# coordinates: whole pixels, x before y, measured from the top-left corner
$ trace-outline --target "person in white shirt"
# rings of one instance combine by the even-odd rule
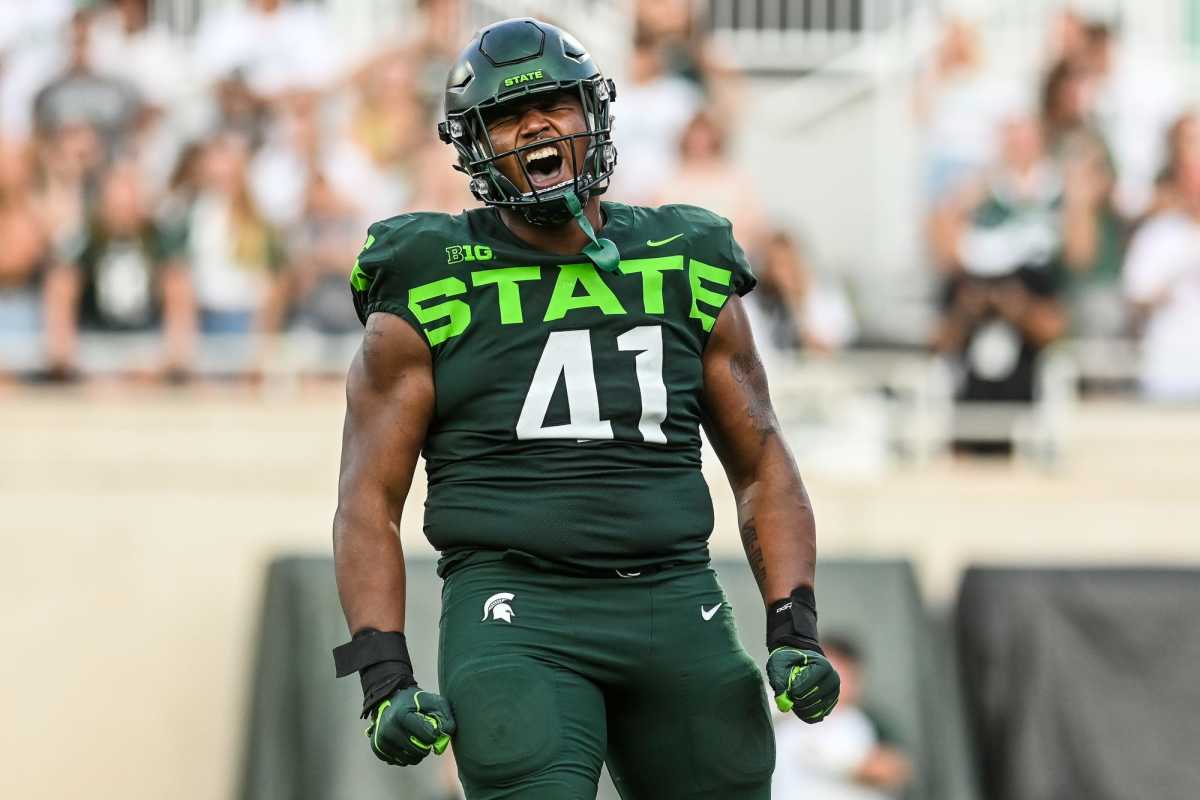
[[[217,135],[207,143],[198,167],[198,192],[188,215],[187,259],[191,265],[201,331],[205,334],[246,334],[256,331],[272,331],[277,326],[278,274],[283,265],[283,254],[277,235],[256,206],[246,185],[244,144],[234,135]]]
[[[822,636],[822,645],[827,656],[842,677],[840,703],[819,727],[805,725],[792,714],[778,714],[775,723],[777,761],[771,800],[885,800],[896,797],[912,780],[912,764],[904,753],[886,740],[878,723],[860,707],[862,688],[861,658],[858,648],[850,639],[836,635]]]
[[[236,71],[245,74],[247,82],[257,95],[269,98],[299,89],[312,90],[330,86],[341,77],[342,59],[327,16],[317,4],[290,2],[283,0],[251,0],[245,6],[238,4],[204,18],[194,44],[196,66],[202,78],[209,83],[220,81]]]
[[[1136,52],[1129,44],[1118,48],[1117,33],[1109,23],[1093,20],[1085,26],[1086,44],[1080,58],[1083,67],[1091,76],[1092,107],[1100,129],[1112,150],[1116,162],[1118,179],[1116,197],[1118,209],[1127,216],[1134,217],[1146,212],[1152,199],[1155,174],[1164,159],[1164,135],[1172,121],[1182,110],[1181,93],[1172,71],[1161,59],[1159,54],[1145,49]]]
[[[1160,401],[1200,401],[1200,155],[1193,154],[1176,165],[1173,172],[1175,206],[1159,213],[1146,222],[1133,238],[1126,260],[1123,276],[1126,297],[1132,302],[1143,324],[1141,348],[1141,390],[1147,398]]]
[[[613,182],[612,193],[615,198],[633,204],[646,204],[652,202],[661,188],[679,167],[679,142],[689,122],[700,108],[703,97],[697,85],[667,71],[661,46],[650,37],[642,36],[635,40],[629,78],[621,87],[618,112],[615,117],[613,133],[622,169]]]
[[[833,353],[851,344],[858,332],[854,311],[840,283],[814,270],[810,255],[799,239],[781,226],[771,231],[756,266],[759,283],[758,290],[747,298],[747,308],[765,364],[778,352],[806,351],[821,354]]]
[[[915,82],[914,113],[924,133],[924,200],[933,206],[958,190],[987,166],[998,144],[997,132],[1006,113],[1022,101],[1022,93],[1010,82],[1004,80],[986,68],[984,51],[978,29],[966,19],[952,18],[945,23],[941,41],[931,63]]]

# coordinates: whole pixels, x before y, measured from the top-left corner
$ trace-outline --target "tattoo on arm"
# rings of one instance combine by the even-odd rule
[[[761,442],[765,443],[777,431],[777,422],[770,401],[766,373],[756,353],[752,351],[735,353],[730,360],[730,370],[733,378],[744,391],[747,398],[746,410],[754,430],[759,433]]]
[[[765,585],[766,577],[766,566],[754,519],[748,519],[741,525],[740,532],[745,552],[754,577],[761,591]]]

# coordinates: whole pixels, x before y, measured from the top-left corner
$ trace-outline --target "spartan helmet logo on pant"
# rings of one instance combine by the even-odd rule
[[[485,602],[482,622],[486,622],[489,618],[495,620],[502,620],[511,624],[512,618],[515,614],[510,603],[515,597],[514,593],[502,592],[491,595]]]

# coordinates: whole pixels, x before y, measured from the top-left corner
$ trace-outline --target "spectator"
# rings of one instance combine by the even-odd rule
[[[89,191],[104,160],[103,144],[95,129],[84,123],[74,123],[65,126],[43,139],[39,148],[40,162],[39,179],[35,187],[35,198],[39,213],[56,247],[60,248],[76,241],[82,233],[87,214],[87,200]]]
[[[74,13],[75,0],[40,0],[36,3],[19,0],[0,0],[0,136],[26,140],[33,135],[32,115],[34,98],[39,90],[65,67],[66,54],[61,32]]]
[[[1177,207],[1181,201],[1176,197],[1180,165],[1200,156],[1200,117],[1194,112],[1187,112],[1180,116],[1167,131],[1167,154],[1165,162],[1156,179],[1154,197],[1144,218],[1148,219],[1166,210]]]
[[[461,28],[464,17],[463,0],[417,0],[417,6],[420,12],[419,28],[411,39],[410,63],[416,67],[416,82],[423,100],[429,108],[440,108],[445,87],[445,78],[460,50],[463,37]]]
[[[680,164],[678,171],[662,185],[666,187],[655,203],[687,203],[710,209],[731,221],[736,239],[750,252],[756,252],[764,240],[765,213],[751,180],[737,169],[727,157],[727,133],[706,111],[695,115],[684,130],[679,144]]]
[[[943,270],[955,275],[964,269],[974,275],[1007,275],[1023,264],[1046,268],[1057,255],[1061,242],[1058,224],[1058,213],[1063,191],[1060,173],[1045,152],[1045,143],[1040,122],[1027,116],[1017,116],[1003,123],[999,162],[942,204],[937,213],[933,230],[933,249]]]
[[[405,207],[412,180],[406,174],[413,151],[405,149],[419,138],[414,134],[397,146],[405,161],[383,167],[373,162],[369,154],[353,139],[349,130],[326,119],[323,97],[314,92],[295,92],[276,104],[279,111],[264,144],[250,164],[250,185],[256,203],[269,222],[280,230],[297,225],[303,212],[308,185],[318,173],[348,202],[353,201],[363,228],[370,221],[392,215]],[[415,127],[423,117],[419,106],[409,104],[413,119],[407,123]]]
[[[421,96],[417,90],[412,53],[399,49],[389,49],[367,62],[357,75],[354,85],[357,90],[346,143],[340,158],[343,172],[354,177],[342,181],[338,188],[344,195],[353,192],[359,199],[359,211],[365,222],[389,216],[401,209],[413,207],[412,197],[424,159],[417,155],[428,144],[440,144],[430,134],[432,124]],[[444,151],[438,154],[437,163],[444,164],[448,157]],[[419,206],[427,211],[437,207]]]
[[[69,372],[78,367],[88,373],[178,374],[187,368],[195,325],[194,307],[188,274],[159,227],[152,220],[142,193],[141,178],[131,164],[117,164],[101,181],[98,209],[80,241],[73,258],[53,270],[46,286],[47,349],[53,368]]]
[[[660,51],[668,73],[690,81],[706,95],[708,107],[722,119],[732,118],[737,105],[737,75],[716,52],[712,41],[705,29],[698,5],[687,0],[637,0],[634,7],[635,41],[647,41]]]
[[[194,44],[194,53],[201,78],[214,84],[236,73],[244,74],[247,85],[261,99],[275,99],[294,91],[318,91],[334,84],[340,77],[341,61],[330,23],[323,10],[314,4],[293,2],[286,0],[250,0],[246,5],[238,4],[204,16]]]
[[[115,77],[137,87],[143,103],[132,137],[127,145],[147,183],[146,190],[155,197],[165,189],[182,143],[179,118],[186,119],[190,107],[201,106],[192,95],[193,84],[189,60],[179,56],[181,45],[164,25],[150,23],[150,0],[110,0],[96,15],[92,27],[93,62],[98,73]]]
[[[777,763],[772,800],[883,800],[899,796],[912,779],[912,764],[877,717],[862,708],[863,685],[862,660],[858,647],[849,639],[836,635],[822,636],[822,647],[841,678],[840,700],[832,713],[818,726],[807,725],[790,713],[776,718]]]
[[[361,247],[362,226],[354,207],[339,196],[323,175],[317,174],[309,184],[304,213],[292,236],[289,249],[291,260],[289,296],[293,299],[294,325],[298,328],[329,336],[357,334],[361,327],[352,305],[345,302],[347,281],[356,253]]]
[[[922,74],[916,85],[914,104],[917,120],[925,129],[925,162],[924,193],[928,202],[935,204],[959,189],[987,165],[997,147],[996,135],[1002,114],[1013,105],[1015,93],[985,73],[983,52],[978,30],[965,20],[955,18],[947,21],[933,62]]]
[[[345,200],[320,173],[316,173],[307,188],[304,212],[299,223],[288,234],[289,267],[282,282],[284,302],[290,313],[287,339],[284,349],[290,356],[287,360],[312,376],[335,378],[342,376],[361,342],[361,326],[352,307],[345,302],[347,279],[356,254],[362,246],[362,224],[355,206]]]
[[[248,163],[248,185],[256,207],[270,224],[280,229],[296,224],[303,209],[304,195],[312,170],[321,163],[323,145],[320,95],[315,92],[296,92],[274,104],[275,113],[262,146]]]
[[[1081,62],[1088,73],[1098,125],[1113,152],[1117,175],[1116,204],[1124,215],[1133,218],[1144,213],[1152,200],[1155,176],[1164,159],[1164,134],[1181,109],[1178,87],[1169,70],[1151,58],[1118,47],[1116,33],[1110,24],[1095,20],[1086,26],[1086,46],[1081,56]]]
[[[1099,133],[1090,130],[1090,110],[1088,106],[1088,86],[1086,72],[1065,59],[1052,66],[1042,82],[1040,101],[1042,126],[1048,151],[1055,160],[1061,162],[1068,139],[1075,135],[1090,133],[1095,138],[1100,139]]]
[[[0,248],[0,381],[6,372],[31,371],[37,366],[40,353],[41,309],[40,288],[52,251],[51,240],[41,221],[32,198],[31,186],[32,159],[30,148],[24,143],[0,138],[0,240],[3,244]]]
[[[1106,338],[1121,337],[1129,332],[1120,284],[1120,272],[1131,227],[1117,211],[1114,200],[1115,174],[1108,152],[1101,141],[1089,134],[1077,134],[1064,144],[1063,262],[1065,266],[1066,295],[1072,332],[1079,336]]]
[[[678,168],[680,139],[689,122],[701,107],[703,97],[696,85],[667,71],[664,50],[646,35],[635,39],[628,80],[620,86],[613,131],[621,166],[614,183],[614,195],[624,201],[637,205],[649,204]]]
[[[980,185],[969,189],[939,213],[936,247],[949,274],[944,295],[944,317],[935,337],[935,348],[951,357],[959,374],[958,400],[965,402],[1030,402],[1034,399],[1037,360],[1044,347],[1063,333],[1067,321],[1058,297],[1058,272],[1062,249],[1059,210],[1062,198],[1061,180],[1045,152],[1040,126],[1033,118],[1012,119],[1004,126],[1002,160]],[[1012,444],[1001,433],[1006,417],[998,414],[992,418],[997,427],[982,442],[967,437],[956,445],[964,451],[1008,454]]]
[[[1044,64],[1052,65],[1062,62],[1068,62],[1076,66],[1083,66],[1088,43],[1087,22],[1074,8],[1066,7],[1053,11],[1047,27],[1048,33]]]
[[[421,140],[430,138],[421,97],[414,89],[415,77],[411,55],[400,49],[388,49],[366,62],[355,77],[356,103],[351,122],[352,138],[369,156],[372,162],[383,169],[390,169],[404,163],[417,148]]]
[[[188,216],[187,256],[191,265],[202,333],[244,335],[257,331],[277,331],[279,322],[279,298],[276,276],[283,264],[283,254],[277,234],[257,208],[246,184],[246,144],[233,134],[219,134],[207,143],[197,168],[197,194]]]
[[[94,67],[91,44],[92,12],[80,11],[73,17],[69,27],[69,56],[65,71],[38,92],[34,100],[34,122],[39,135],[50,136],[72,125],[87,125],[96,131],[105,145],[105,153],[112,158],[133,130],[141,111],[141,98],[135,86],[118,78],[97,73]]]
[[[455,214],[479,204],[469,191],[467,182],[454,169],[454,156],[437,140],[429,140],[418,150],[414,159],[416,167],[413,177],[413,194],[408,204],[409,210],[423,210]]]
[[[173,169],[165,191],[160,197],[154,213],[161,226],[177,243],[187,243],[189,217],[200,190],[201,171],[205,152],[204,143],[192,142],[182,148]]]
[[[1063,237],[1064,288],[1072,332],[1076,335],[1097,338],[1113,338],[1125,335],[1127,326],[1119,276],[1130,227],[1117,209],[1115,195],[1116,176],[1112,158],[1089,107],[1090,97],[1088,77],[1077,58],[1061,60],[1051,68],[1043,83],[1041,94],[1041,115],[1049,152],[1064,176],[1062,233]]]
[[[180,44],[163,24],[153,24],[150,19],[150,0],[110,0],[97,13],[92,23],[91,36],[94,68],[101,74],[113,76],[136,86],[143,100],[160,109],[171,110],[184,99],[191,86],[189,60],[180,56]]]
[[[1142,358],[1140,381],[1144,396],[1157,401],[1200,401],[1200,156],[1192,153],[1176,164],[1173,178],[1175,205],[1160,212],[1145,222],[1133,238],[1124,270],[1125,294],[1134,305],[1143,331],[1141,346]]]
[[[829,353],[840,349],[849,344],[856,334],[856,325],[852,309],[841,287],[835,283],[821,280],[815,273],[807,255],[795,239],[782,229],[770,233],[757,272],[759,283],[756,291],[747,297],[747,305],[758,334],[755,339],[763,348],[785,351],[802,349],[818,353]]]

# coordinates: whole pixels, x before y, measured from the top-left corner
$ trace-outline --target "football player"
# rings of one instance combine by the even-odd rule
[[[450,739],[469,800],[593,798],[603,762],[626,800],[768,798],[776,753],[761,675],[737,639],[731,611],[708,560],[714,509],[701,470],[701,425],[725,468],[737,502],[744,547],[764,600],[769,658],[765,669],[778,706],[815,723],[837,702],[839,680],[818,645],[813,584],[816,539],[811,505],[778,426],[741,300],[756,282],[726,219],[684,204],[647,209],[599,201],[616,164],[609,111],[617,93],[576,38],[552,25],[526,17],[483,28],[462,52],[448,76],[441,134],[482,206],[454,216],[413,212],[374,224],[350,278],[355,305],[367,330],[350,372],[334,545],[338,588],[353,639],[334,651],[338,674],[360,673],[370,743],[378,758],[403,766],[444,751]],[[441,554],[442,602],[438,694],[418,688],[405,642],[405,573],[397,526],[419,455],[424,454],[428,479],[424,533]]]

